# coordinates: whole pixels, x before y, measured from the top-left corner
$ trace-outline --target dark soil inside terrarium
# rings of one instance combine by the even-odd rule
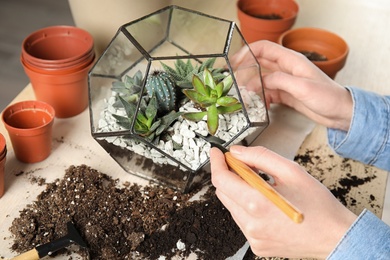
[[[161,256],[171,259],[174,255],[183,258],[194,252],[198,259],[224,259],[235,254],[244,244],[246,240],[229,213],[217,199],[213,188],[209,186],[201,200],[190,200],[197,191],[186,194],[164,187],[153,184],[142,186],[113,179],[108,175],[100,172],[85,165],[69,167],[66,171],[64,177],[46,185],[46,189],[39,195],[35,201],[20,212],[20,216],[13,220],[10,230],[13,235],[13,241],[12,250],[20,253],[63,236],[67,232],[66,223],[71,220],[88,246],[91,259],[157,259]],[[77,253],[87,259],[87,253],[80,249]],[[57,253],[70,254],[69,248]]]
[[[300,51],[300,53],[301,53],[310,60],[313,61],[326,61],[329,59],[326,56],[314,51],[307,51],[303,50],[305,51]]]

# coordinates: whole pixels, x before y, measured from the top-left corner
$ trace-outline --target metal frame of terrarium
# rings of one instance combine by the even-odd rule
[[[196,61],[195,66],[200,65],[208,59],[215,59],[217,63],[222,63],[233,78],[233,90],[241,104],[245,104],[238,82],[240,77],[236,72],[242,70],[255,79],[258,85],[262,86],[260,66],[254,56],[246,64],[242,64],[235,69],[231,66],[229,58],[233,51],[231,50],[233,43],[237,48],[246,47],[251,52],[235,23],[233,22],[176,6],[169,6],[129,23],[122,25],[108,46],[89,73],[89,103],[91,131],[93,137],[127,172],[186,192],[209,180],[209,158],[204,161],[195,169],[190,167],[166,152],[156,145],[146,140],[134,131],[134,121],[129,129],[124,129],[120,127],[114,130],[110,128],[105,128],[105,122],[101,123],[102,114],[109,113],[109,104],[112,100],[115,93],[110,92],[112,82],[122,80],[125,75],[134,75],[136,71],[143,70],[141,94],[146,92],[145,87],[147,81],[158,62],[174,62],[178,60]],[[248,123],[230,139],[225,142],[224,146],[239,143],[249,145],[268,126],[269,120],[262,87],[257,94],[262,102],[263,113],[261,121],[252,122],[248,115],[246,107],[242,105],[242,113]],[[150,147],[152,152],[156,152],[170,161],[168,170],[166,164],[161,165],[157,162],[135,152],[123,147],[123,140],[130,140],[142,143]],[[203,19],[211,28],[212,35],[207,44],[200,44],[195,41],[188,41],[195,32],[206,32],[208,27],[195,27],[197,22]],[[218,33],[223,34],[223,46],[218,46],[214,37],[218,37]],[[191,48],[182,45],[184,41],[198,45]],[[250,128],[254,129],[250,135],[240,138]],[[167,177],[166,171],[175,173],[175,177]],[[137,101],[137,111],[139,111],[141,101]],[[159,51],[165,54],[158,56]],[[199,52],[194,55],[194,50]],[[177,20],[181,21],[177,25]]]

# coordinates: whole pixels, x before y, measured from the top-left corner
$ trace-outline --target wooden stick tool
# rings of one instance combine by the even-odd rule
[[[226,162],[230,168],[234,170],[238,175],[250,185],[259,191],[271,201],[290,218],[297,223],[301,223],[303,220],[303,214],[280,194],[267,182],[248,166],[234,157],[232,155],[225,147],[219,144],[214,142],[210,142],[212,147],[216,147],[224,153]]]

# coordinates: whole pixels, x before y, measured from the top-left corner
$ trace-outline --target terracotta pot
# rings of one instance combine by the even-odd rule
[[[240,29],[245,39],[249,43],[261,40],[268,40],[276,42],[281,34],[292,27],[295,22],[299,9],[298,4],[293,0],[239,0],[237,3],[237,12],[240,25]],[[277,15],[283,18],[280,19],[265,19],[264,16]]]
[[[52,129],[55,113],[54,108],[45,102],[32,100],[34,101],[24,101],[13,104],[6,108],[3,113],[2,119],[9,135],[16,158],[21,161],[27,163],[33,163],[41,161],[47,158],[51,154],[52,133]]]
[[[47,65],[48,66],[60,64],[61,67],[66,64],[71,64],[75,63],[77,64],[92,52],[94,45],[93,38],[86,30],[71,26],[51,26],[35,31],[25,38],[22,44],[22,56],[28,61],[39,66]]]
[[[44,72],[34,69],[22,62],[24,69],[30,80],[36,97],[37,99],[48,103],[53,106],[56,112],[56,117],[61,118],[68,118],[79,114],[85,110],[88,105],[88,74],[89,70],[93,64],[93,61],[85,67],[80,70],[70,73],[58,71],[50,75],[48,71]]]
[[[0,132],[0,198],[4,195],[5,189],[5,167],[7,150],[6,145],[6,141],[3,135]]]
[[[284,46],[299,52],[312,52],[326,57],[327,61],[312,61],[317,66],[330,77],[334,79],[338,71],[342,69],[346,62],[349,50],[347,43],[339,36],[329,31],[316,28],[298,28],[296,29],[290,30],[281,35],[279,39],[279,43]]]

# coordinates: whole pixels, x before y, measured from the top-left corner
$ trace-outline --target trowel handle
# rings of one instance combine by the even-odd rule
[[[33,249],[21,254],[20,255],[13,258],[11,259],[14,260],[36,260],[40,259],[39,256],[38,252],[35,248]]]

